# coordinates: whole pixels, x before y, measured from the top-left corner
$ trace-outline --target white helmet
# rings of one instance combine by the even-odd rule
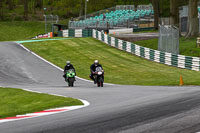
[[[96,59],[94,62],[95,65],[98,65],[99,63],[98,59],[97,61]]]
[[[95,60],[94,63],[97,64],[100,62],[97,60]]]
[[[70,61],[67,61],[66,64],[69,65],[70,65]]]

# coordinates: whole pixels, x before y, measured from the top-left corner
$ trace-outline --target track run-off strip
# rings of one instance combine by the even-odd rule
[[[57,114],[55,113],[60,113],[68,111],[70,111],[78,109],[89,106],[91,104],[88,101],[80,99],[77,100],[79,100],[85,105],[69,106],[63,107],[50,109],[39,111],[40,112],[29,113],[22,115],[18,115],[13,117],[9,117],[0,119],[0,123],[3,123],[13,121],[25,119],[31,118],[44,116],[48,115]],[[23,90],[36,93],[41,93],[41,92],[29,90],[27,89],[23,89]],[[50,93],[50,95],[60,96],[64,97],[68,97],[66,96],[55,94]],[[48,92],[47,94],[49,94]]]
[[[55,38],[53,39],[43,39],[37,40],[39,39],[35,40],[28,40],[20,41],[16,41],[16,43],[20,44],[24,43],[35,42],[50,41],[57,40],[64,40],[73,39],[71,38]]]
[[[91,104],[88,101],[80,99],[77,100],[79,100],[85,105],[71,106],[64,107],[58,108],[50,109],[37,112],[25,114],[23,115],[18,115],[14,117],[9,117],[0,119],[0,123],[8,122],[13,121],[25,119],[37,117],[48,115],[64,112],[73,110],[78,109],[89,106]],[[64,71],[63,69],[46,60],[40,56],[33,52],[28,49],[21,44],[21,43],[30,42],[36,42],[43,41],[54,40],[52,39],[43,39],[41,40],[34,40],[20,41],[16,42],[17,44],[23,48],[28,52],[32,53],[35,56],[49,64],[58,69],[62,71]],[[84,81],[88,82],[92,82],[92,81],[78,77],[77,75],[76,78],[77,78]],[[43,92],[29,90],[27,89],[23,89],[23,90],[32,92],[41,93]],[[57,96],[66,97],[68,96],[66,96],[56,94],[48,93],[48,94]],[[69,39],[71,38],[66,38],[62,39],[63,38],[59,39],[53,39],[56,40],[60,40]],[[110,85],[114,85],[116,84],[112,84],[106,83],[105,84]]]
[[[21,44],[19,43],[17,43],[17,44],[27,51],[28,52],[29,52],[40,59],[47,63],[60,70],[61,71],[65,71],[63,69],[48,61],[35,53],[31,51]],[[89,80],[76,76],[76,78],[77,78],[84,81],[89,82],[94,82],[90,80]],[[103,84],[110,85],[115,85],[118,86],[115,84],[105,83]]]
[[[18,115],[13,117],[1,118],[0,119],[0,123],[3,123],[13,121],[25,119],[37,117],[48,115],[70,111],[78,109],[89,106],[91,104],[88,101],[80,99],[77,99],[81,101],[84,105],[71,106],[56,108],[44,110],[38,112],[23,114],[25,115]],[[26,48],[21,44],[17,43],[27,51],[30,52],[34,55],[51,65],[62,71],[64,70],[55,65],[49,62],[38,55],[32,52]],[[39,93],[43,93],[42,92],[29,90],[27,89],[23,89],[23,90],[31,92]],[[55,94],[49,93],[45,93],[48,94],[57,96],[66,97],[67,97],[67,96]],[[55,39],[58,40],[62,40],[60,39]],[[85,79],[79,78],[83,80]],[[50,40],[52,40],[51,38]],[[26,42],[28,42],[27,40]],[[85,81],[87,81],[86,79]]]

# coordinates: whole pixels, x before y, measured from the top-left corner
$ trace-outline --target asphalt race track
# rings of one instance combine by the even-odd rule
[[[125,33],[115,34],[114,36],[123,40],[125,40],[131,42],[143,40],[147,40],[157,38],[159,37],[159,34],[157,32],[153,33],[155,32],[150,33],[152,32],[148,33]]]
[[[63,72],[43,61],[29,52],[28,52],[18,45],[11,42],[2,42],[0,45],[0,86],[9,87],[14,87],[28,89],[48,93],[53,93],[67,96],[87,100],[91,104],[90,106],[77,110],[51,115],[28,119],[2,123],[0,125],[0,133],[105,133],[109,132],[114,133],[178,133],[194,133],[200,131],[200,87],[191,86],[185,87],[155,86],[138,86],[106,85],[102,88],[98,88],[93,83],[77,79],[75,87],[71,88],[67,87],[62,77]]]

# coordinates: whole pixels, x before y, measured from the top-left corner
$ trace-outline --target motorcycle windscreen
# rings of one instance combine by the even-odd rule
[[[97,72],[101,72],[102,71],[102,67],[97,67],[96,70]]]

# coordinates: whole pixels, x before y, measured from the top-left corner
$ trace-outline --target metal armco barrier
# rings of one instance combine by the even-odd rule
[[[92,29],[70,29],[68,30],[63,30],[62,32],[62,36],[65,37],[92,37]]]
[[[62,31],[63,37],[92,37],[101,41],[111,46],[119,49],[133,54],[146,59],[163,64],[165,64],[171,66],[187,69],[191,70],[200,71],[200,58],[198,57],[193,57],[189,56],[179,55],[174,54],[155,50],[137,45],[130,42],[129,42],[115,38],[96,30],[88,29],[79,29],[77,30],[71,29],[67,30],[64,30]]]
[[[172,54],[172,53],[163,52],[144,47],[134,44],[133,43],[118,39],[105,34],[102,32],[95,30],[93,30],[92,35],[92,37],[101,41],[111,46],[119,49],[133,54],[146,59],[171,66],[187,69],[191,70],[200,71],[200,58],[196,57],[187,56],[181,55]]]

